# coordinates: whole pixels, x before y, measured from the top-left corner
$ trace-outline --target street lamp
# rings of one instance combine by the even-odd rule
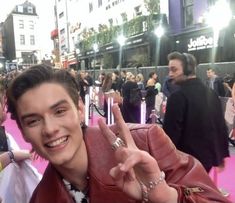
[[[80,49],[76,48],[78,49],[75,49],[76,65],[76,69],[78,70],[79,69],[78,60],[78,56],[80,53]]]
[[[94,52],[97,52],[98,50],[98,45],[99,44],[95,43],[94,42],[93,47]]]
[[[0,61],[0,71],[2,71],[3,67],[3,65]]]
[[[160,64],[159,63],[160,55],[160,50],[161,38],[165,33],[165,32],[164,28],[160,25],[154,30],[154,33],[156,36],[158,40],[158,43],[156,43],[156,65]]]
[[[206,23],[213,28],[213,37],[214,39],[212,51],[212,64],[215,62],[216,50],[217,45],[219,37],[220,30],[228,26],[229,23],[232,18],[232,13],[229,4],[226,0],[220,0],[216,2],[214,6],[210,8],[209,12],[206,14],[205,15]]]
[[[207,24],[211,26],[214,30],[218,30],[218,31],[228,26],[229,22],[232,18],[232,13],[229,4],[226,0],[220,0],[216,2],[214,6],[210,8],[209,12],[206,15],[205,13],[206,19]]]
[[[78,49],[75,50],[76,54],[80,54],[80,49],[76,48]]]
[[[93,44],[94,57],[93,70],[93,81],[95,81],[95,72],[96,58],[96,52],[98,52],[99,51],[98,44],[96,43]]]
[[[154,32],[157,37],[160,38],[164,35],[165,31],[163,27],[161,25],[157,27]]]
[[[123,35],[119,35],[117,39],[118,42],[120,47],[119,48],[119,71],[122,67],[122,48],[125,44],[126,40],[126,37]]]

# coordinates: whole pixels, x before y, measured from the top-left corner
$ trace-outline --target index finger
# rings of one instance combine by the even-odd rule
[[[132,137],[130,131],[123,118],[119,107],[118,104],[114,104],[112,107],[112,111],[114,115],[116,127],[117,127],[119,134],[120,137],[126,142],[127,146],[129,146],[136,147],[136,146]]]
[[[103,120],[104,119],[99,119],[98,122],[99,127],[102,133],[111,145],[114,143],[117,138],[117,137],[106,124]]]

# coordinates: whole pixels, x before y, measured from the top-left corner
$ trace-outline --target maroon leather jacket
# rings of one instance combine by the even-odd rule
[[[163,130],[155,125],[138,125],[130,124],[129,126],[133,137],[137,146],[141,149],[149,152],[157,161],[161,170],[165,171],[166,177],[166,182],[178,191],[178,203],[226,203],[230,202],[221,195],[200,163],[193,157],[177,150]],[[119,189],[115,185],[112,179],[109,175],[109,171],[116,163],[113,152],[110,145],[102,135],[98,127],[90,127],[85,130],[84,137],[88,152],[89,160],[89,203],[139,203],[140,201],[133,200],[126,195]],[[49,164],[40,183],[35,190],[31,199],[30,203],[72,203],[74,202],[65,187],[62,178],[51,164]],[[116,132],[113,126],[113,131]]]

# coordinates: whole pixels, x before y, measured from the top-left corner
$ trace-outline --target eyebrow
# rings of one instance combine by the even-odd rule
[[[50,110],[54,109],[62,104],[69,103],[65,100],[61,100],[57,102],[49,107],[49,109],[52,109]],[[21,119],[22,121],[28,118],[29,117],[35,116],[38,114],[34,113],[29,113],[24,115],[21,117]]]

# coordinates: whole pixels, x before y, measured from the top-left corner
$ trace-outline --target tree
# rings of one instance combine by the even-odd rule
[[[144,0],[144,4],[146,9],[149,13],[151,15],[160,13],[160,0]]]
[[[144,0],[144,4],[146,9],[149,13],[148,20],[147,18],[148,26],[148,30],[152,30],[154,26],[153,23],[153,15],[155,14],[159,14],[160,12],[160,0]]]

